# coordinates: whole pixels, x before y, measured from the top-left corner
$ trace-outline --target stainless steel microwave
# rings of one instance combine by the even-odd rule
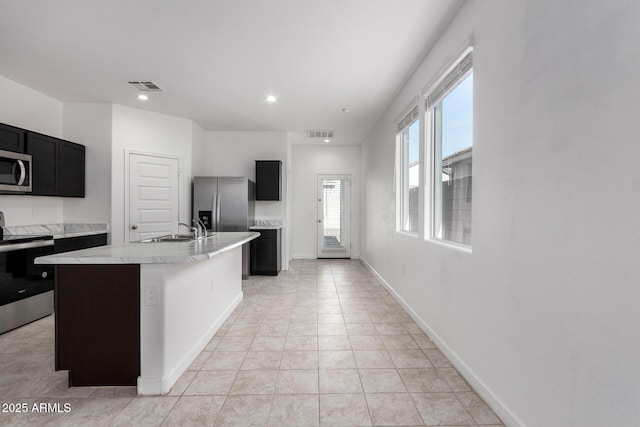
[[[28,193],[32,191],[32,171],[31,167],[32,161],[32,156],[28,154],[17,153],[8,151],[0,150],[0,193],[13,192]]]

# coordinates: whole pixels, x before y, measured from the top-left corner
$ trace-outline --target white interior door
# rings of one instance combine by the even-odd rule
[[[128,238],[130,242],[177,232],[179,219],[179,159],[134,153],[129,153],[129,227]]]
[[[317,181],[318,185],[317,193],[318,207],[317,221],[318,231],[318,245],[317,258],[350,258],[350,219],[351,215],[350,208],[351,175],[318,175]]]

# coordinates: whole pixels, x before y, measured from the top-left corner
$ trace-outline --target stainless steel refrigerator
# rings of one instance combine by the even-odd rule
[[[255,183],[246,177],[221,177],[197,176],[193,178],[192,199],[192,217],[201,219],[209,232],[228,232],[249,231],[249,227],[254,224],[255,202]],[[242,278],[246,279],[249,275],[249,243],[243,245],[242,252]]]

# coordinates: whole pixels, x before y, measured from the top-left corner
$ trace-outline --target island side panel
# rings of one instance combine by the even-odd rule
[[[208,260],[188,263],[164,264],[141,264],[141,343],[141,377],[138,383],[138,394],[166,394],[207,344],[219,328],[242,300],[242,248],[238,247],[217,255]]]
[[[56,330],[56,370],[69,370],[69,382],[70,386],[135,385],[140,374],[140,265],[61,265],[56,267],[55,294]]]

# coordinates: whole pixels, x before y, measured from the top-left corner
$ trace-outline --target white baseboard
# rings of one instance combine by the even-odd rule
[[[318,259],[316,255],[293,255],[291,260],[314,260]],[[353,255],[350,259],[359,260],[361,256],[357,255]],[[324,258],[327,259],[331,259],[329,258]]]
[[[502,420],[506,426],[515,426],[526,427],[526,424],[512,411],[507,406],[491,389],[444,341],[412,308],[393,288],[365,259],[361,257],[361,261],[383,285],[400,305],[404,308],[425,333],[448,359],[472,387],[477,394],[482,397],[487,404]]]

